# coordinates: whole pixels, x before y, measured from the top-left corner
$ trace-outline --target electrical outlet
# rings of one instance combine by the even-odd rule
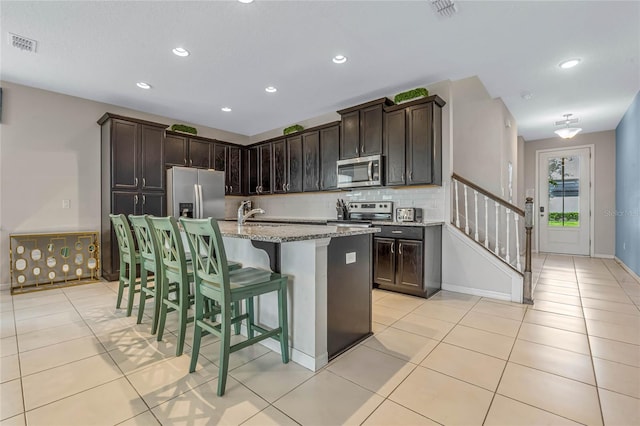
[[[346,258],[345,260],[346,264],[356,263],[356,252],[348,252],[350,253],[346,253]]]
[[[62,202],[62,208],[65,209],[69,209],[70,207],[70,200],[66,199],[63,199]]]

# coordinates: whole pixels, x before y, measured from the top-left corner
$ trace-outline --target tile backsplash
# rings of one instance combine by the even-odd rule
[[[418,207],[423,209],[424,219],[428,221],[444,221],[445,187],[413,187],[391,188],[360,189],[351,191],[342,191],[262,196],[256,197],[226,197],[227,217],[235,217],[240,201],[247,198],[251,199],[254,208],[261,207],[266,213],[260,217],[312,218],[324,219],[336,218],[336,200],[341,197],[345,202],[356,201],[394,201],[394,207]]]

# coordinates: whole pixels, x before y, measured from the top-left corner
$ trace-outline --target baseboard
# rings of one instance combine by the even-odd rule
[[[442,290],[450,291],[454,292],[467,294],[484,297],[507,301],[511,301],[511,296],[510,294],[492,291],[468,287],[445,283],[443,281],[442,286]]]
[[[595,258],[612,259],[616,258],[615,257],[614,255],[604,254],[600,254],[596,253],[592,256]]]
[[[614,260],[627,272],[637,281],[640,283],[640,276],[637,274],[626,265],[622,260],[615,256],[614,255]]]

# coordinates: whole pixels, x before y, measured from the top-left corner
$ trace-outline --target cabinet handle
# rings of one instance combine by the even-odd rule
[[[189,161],[190,166],[194,165],[193,164],[193,160],[191,158]]]
[[[233,188],[232,185],[229,185],[229,191],[230,193],[234,190],[231,189]]]
[[[399,243],[399,254],[402,255],[402,243]]]
[[[412,181],[412,171],[410,171],[409,174],[409,180]]]
[[[287,186],[287,191],[291,190],[290,189],[290,185],[288,182],[286,186]]]
[[[146,195],[144,195],[142,196],[143,200],[142,204],[145,205],[146,203]]]
[[[134,184],[137,188],[138,184],[138,179],[136,176],[134,179]]]
[[[359,153],[359,150],[356,146],[355,153],[357,157]]]
[[[142,186],[145,187],[146,187],[146,180],[144,177],[142,180]]]
[[[395,254],[394,245],[395,247],[395,242],[392,242],[391,247],[391,254]]]
[[[286,193],[287,187],[287,186],[284,182],[282,186],[283,191],[285,191]]]
[[[138,203],[138,195],[135,195],[134,198],[135,205],[139,204]]]
[[[404,232],[400,230],[393,230],[392,233],[395,234],[401,234]]]
[[[319,189],[319,180],[317,180],[316,183],[316,189]]]
[[[188,163],[186,157],[183,157],[183,163],[185,166],[189,164]]]
[[[364,155],[365,151],[365,147],[364,144],[361,148],[361,151]]]

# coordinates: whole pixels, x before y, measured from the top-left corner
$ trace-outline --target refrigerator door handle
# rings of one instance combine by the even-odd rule
[[[203,197],[202,186],[203,185],[198,185],[199,199],[200,200],[199,205],[200,210],[199,214],[199,218],[202,219],[204,215]]]
[[[194,218],[198,218],[199,212],[199,198],[198,185],[196,184],[194,184],[194,198],[195,202],[194,211]]]

